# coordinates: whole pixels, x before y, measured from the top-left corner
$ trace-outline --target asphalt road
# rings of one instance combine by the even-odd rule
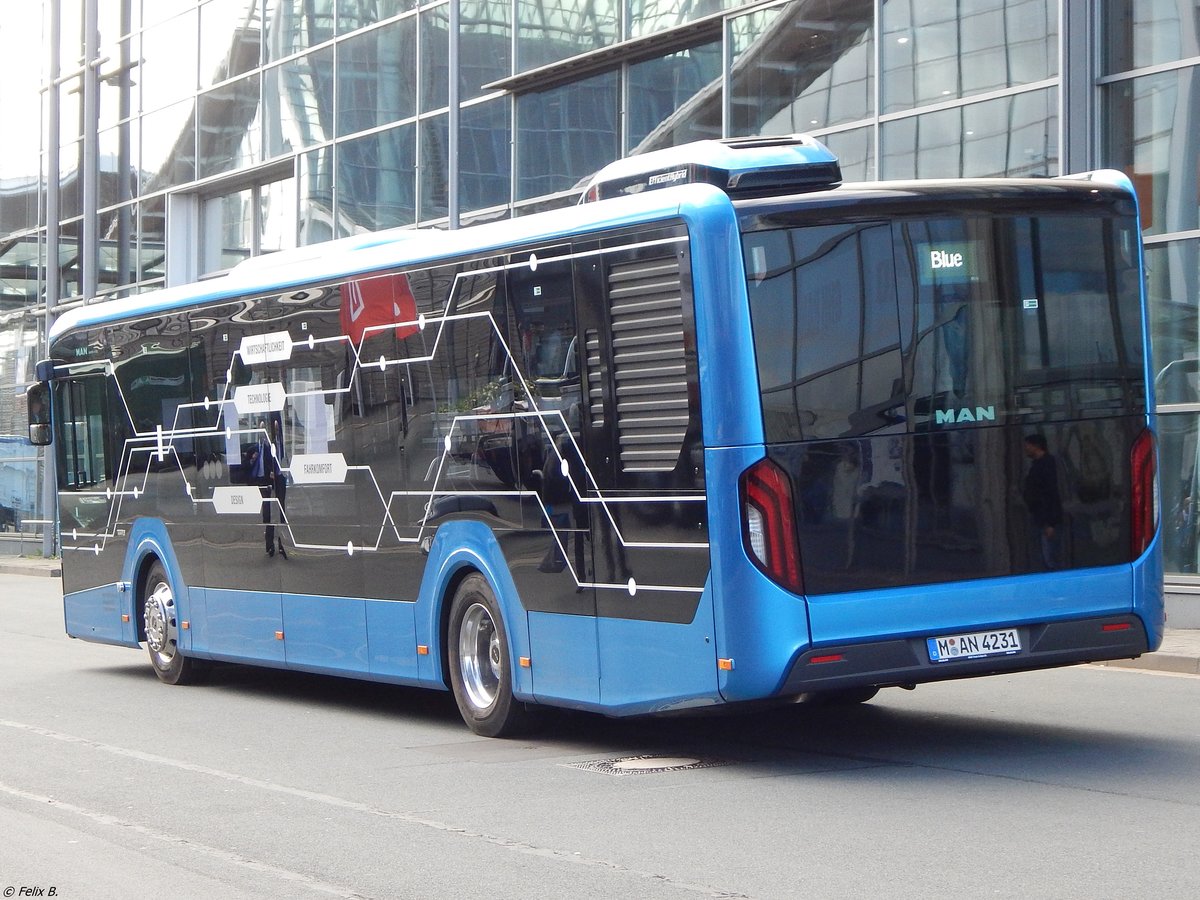
[[[840,711],[799,709],[692,719],[614,720],[579,714],[555,714],[534,738],[512,741],[478,739],[462,725],[449,695],[268,670],[223,666],[203,688],[160,686],[141,652],[73,641],[63,636],[58,580],[0,574],[0,895],[104,899],[149,894],[179,898],[488,898],[929,897],[1193,898],[1200,895],[1200,677],[1087,667],[888,691],[866,706]],[[701,760],[702,767],[640,770],[672,761]]]

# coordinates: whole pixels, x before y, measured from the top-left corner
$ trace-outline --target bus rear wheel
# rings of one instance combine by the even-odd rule
[[[451,601],[447,646],[451,684],[458,707],[465,722],[475,733],[490,737],[499,737],[517,733],[529,724],[530,716],[525,704],[514,697],[509,645],[497,602],[486,578],[476,573],[464,578]]]
[[[203,674],[203,663],[185,656],[180,650],[178,644],[179,630],[177,606],[173,590],[161,563],[156,561],[147,573],[142,592],[142,623],[151,664],[158,678],[165,683],[176,685],[195,683]]]

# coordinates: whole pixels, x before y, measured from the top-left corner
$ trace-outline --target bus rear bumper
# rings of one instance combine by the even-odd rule
[[[932,661],[927,641],[946,635],[926,635],[879,642],[830,646],[810,649],[797,658],[779,692],[780,696],[864,686],[896,686],[1134,657],[1149,652],[1148,636],[1141,619],[1132,614],[1017,626],[1014,630],[1020,635],[1022,650],[1006,655],[958,658],[942,662]]]

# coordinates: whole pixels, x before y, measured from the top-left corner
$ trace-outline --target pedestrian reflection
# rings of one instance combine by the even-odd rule
[[[1058,471],[1056,458],[1049,453],[1046,438],[1041,433],[1033,433],[1024,438],[1024,453],[1031,463],[1023,483],[1023,497],[1029,512],[1033,544],[1043,567],[1047,570],[1059,569],[1060,540],[1059,531],[1062,522],[1062,506],[1058,483]]]

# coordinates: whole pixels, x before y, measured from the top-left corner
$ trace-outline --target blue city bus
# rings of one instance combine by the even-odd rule
[[[73,309],[55,322],[30,400],[30,440],[55,446],[66,628],[71,637],[147,649],[157,677],[173,685],[197,680],[215,662],[247,663],[452,691],[466,723],[483,736],[517,733],[541,704],[627,716],[759,701],[865,702],[881,688],[1135,656],[1158,648],[1164,623],[1152,400],[1137,202],[1129,180],[1115,171],[1052,179],[843,184],[835,157],[812,138],[705,142],[622,161],[596,175],[577,207],[452,231],[389,231],[253,259],[212,280]]]

